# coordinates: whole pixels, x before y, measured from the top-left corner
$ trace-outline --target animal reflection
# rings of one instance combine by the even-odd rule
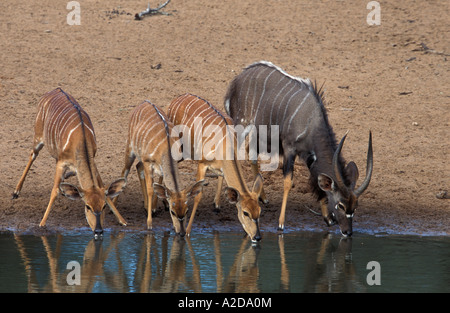
[[[162,292],[166,293],[179,292],[202,292],[202,287],[200,279],[200,269],[193,250],[189,238],[185,239],[179,236],[172,237],[172,244],[171,248],[169,242],[170,236],[163,236],[160,245],[153,234],[147,234],[144,239],[139,253],[136,271],[134,277],[134,284],[138,289],[139,292]],[[192,270],[189,265],[186,257],[189,257]]]
[[[28,292],[161,292],[165,293],[182,292],[230,292],[245,293],[270,292],[365,292],[365,286],[358,276],[352,257],[352,239],[339,237],[329,234],[324,235],[320,233],[307,237],[304,246],[293,250],[290,236],[276,236],[277,240],[267,240],[264,245],[255,244],[247,237],[231,243],[229,235],[222,236],[216,231],[211,241],[203,242],[191,242],[190,237],[170,236],[168,232],[161,234],[130,235],[123,232],[112,234],[104,241],[89,240],[84,248],[59,235],[52,237],[45,236],[35,237],[14,235],[15,241],[24,266]],[[70,269],[66,269],[67,263],[72,260],[79,261],[79,284],[69,285]],[[270,261],[270,269],[266,266]]]
[[[44,270],[44,266],[37,264],[31,257],[36,257],[34,249],[27,249],[24,241],[21,236],[15,235],[15,240],[20,254],[25,267],[26,276],[28,281],[28,292],[80,292],[84,293],[88,292],[92,292],[95,284],[101,282],[109,287],[110,291],[120,292],[126,280],[126,274],[124,266],[120,259],[117,247],[126,234],[120,232],[117,236],[111,235],[111,244],[104,249],[101,241],[91,239],[86,246],[83,256],[83,260],[80,266],[80,284],[69,285],[67,280],[70,271],[66,269],[66,265],[62,260],[61,254],[63,243],[63,236],[58,234],[56,239],[56,243],[53,248],[48,236],[43,236],[40,237],[48,263],[48,276],[45,284],[41,285],[37,277],[42,275]],[[109,258],[112,251],[116,251],[113,256],[115,260],[116,269],[113,271],[106,269],[105,263]]]
[[[352,259],[352,238],[336,238],[332,234],[326,233],[322,238],[320,242],[320,246],[316,255],[312,254],[307,256],[307,264],[306,269],[314,268],[314,270],[307,270],[305,282],[305,292],[364,292],[365,288],[358,276],[355,269],[355,265]],[[311,240],[312,243],[316,243],[320,240]]]
[[[217,291],[229,293],[232,292],[240,293],[245,292],[261,292],[258,285],[259,275],[259,270],[257,261],[260,250],[259,244],[254,246],[250,244],[248,239],[243,239],[233,263],[228,274],[225,277],[221,260],[220,238],[218,233],[215,233],[214,240],[214,245],[216,261],[216,271]]]

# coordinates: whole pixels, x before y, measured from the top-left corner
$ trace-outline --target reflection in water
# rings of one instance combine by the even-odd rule
[[[215,252],[217,272],[217,292],[233,292],[241,293],[248,292],[260,292],[258,285],[259,274],[259,270],[257,261],[260,249],[260,245],[250,246],[248,238],[243,239],[239,249],[235,257],[232,265],[228,274],[224,277],[222,266],[220,261],[221,257],[220,246],[220,240],[219,235],[217,232],[214,237],[215,247]]]
[[[332,240],[332,234],[325,234],[320,243],[320,248],[316,256],[311,255],[310,264],[307,268],[314,267],[315,271],[308,271],[306,277],[305,291],[312,292],[364,292],[364,286],[356,273],[355,266],[352,259],[352,238],[347,238],[341,237],[336,245]]]
[[[134,285],[138,287],[136,291],[141,292],[163,292],[168,293],[189,291],[196,292],[201,292],[200,273],[199,267],[196,261],[190,240],[185,240],[178,236],[172,237],[172,245],[169,249],[169,236],[164,236],[159,247],[153,234],[149,234],[144,237],[137,263],[136,270],[133,280]],[[186,257],[186,245],[193,270],[193,276],[189,275],[187,270],[188,264]],[[159,254],[163,254],[160,260]]]
[[[145,233],[133,234],[122,232],[108,235],[101,241],[92,240],[90,236],[40,236],[14,235],[0,236],[0,288],[0,292],[237,292],[358,292],[397,291],[420,291],[420,286],[435,284],[435,291],[448,291],[449,275],[440,273],[449,267],[447,253],[449,246],[449,239],[442,244],[431,240],[418,246],[416,240],[367,237],[345,239],[337,235],[318,233],[276,235],[268,233],[260,244],[255,245],[241,234],[223,233],[203,234],[190,239],[164,234]],[[366,284],[367,262],[377,259],[382,265],[382,286],[375,287]],[[420,278],[426,280],[427,285],[414,277],[415,265],[419,269],[430,263],[430,259],[434,260],[437,273],[421,273]],[[70,261],[76,261],[80,265],[79,272],[74,274],[73,268],[67,266]],[[67,279],[79,274],[78,285],[69,285]],[[404,262],[410,262],[406,274]],[[407,247],[407,244],[415,244],[414,248]]]
[[[56,244],[53,248],[49,242],[49,237],[45,236],[40,236],[48,264],[48,277],[44,280],[45,284],[41,285],[38,279],[38,275],[45,264],[37,264],[27,252],[22,236],[13,235],[24,265],[28,282],[27,287],[27,292],[92,292],[93,288],[96,283],[101,283],[109,286],[112,291],[123,291],[122,286],[126,279],[124,268],[118,253],[117,252],[117,246],[124,237],[125,233],[121,233],[116,236],[111,236],[111,243],[104,249],[101,241],[97,241],[93,239],[89,241],[85,248],[79,274],[79,285],[69,285],[67,276],[72,277],[69,269],[64,266],[62,272],[59,262],[61,255],[63,240],[63,235],[56,235]],[[109,258],[112,251],[115,251],[112,256],[117,264],[118,271],[111,272],[105,268],[105,261]]]

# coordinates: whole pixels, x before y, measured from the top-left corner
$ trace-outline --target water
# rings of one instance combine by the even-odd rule
[[[191,239],[183,239],[164,232],[151,234],[122,232],[116,233],[106,233],[103,241],[94,241],[90,231],[65,235],[36,236],[28,235],[0,234],[0,292],[267,292],[271,293],[290,292],[450,292],[450,238],[444,236],[438,237],[402,236],[398,235],[380,236],[356,234],[350,239],[344,239],[340,235],[317,232],[291,233],[280,236],[270,233],[265,233],[261,242],[255,246],[241,233],[219,232],[194,233]],[[367,267],[370,261],[376,261],[379,267]],[[79,268],[67,265],[79,264]],[[378,280],[379,285],[372,285]]]

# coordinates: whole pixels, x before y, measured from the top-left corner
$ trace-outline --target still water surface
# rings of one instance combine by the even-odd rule
[[[450,292],[450,237],[438,237],[402,236],[398,235],[380,236],[356,234],[350,239],[344,239],[340,235],[316,232],[287,233],[282,236],[266,232],[260,244],[254,245],[240,233],[221,232],[197,233],[187,240],[167,233],[106,233],[103,240],[94,241],[90,232],[64,235],[38,236],[8,233],[0,234],[0,292],[272,292]],[[72,260],[79,263],[79,285],[68,285],[67,277],[74,279],[74,267],[66,267]],[[366,267],[370,261],[378,261],[380,272],[372,272],[376,268]],[[379,278],[380,285],[369,285],[367,279]]]

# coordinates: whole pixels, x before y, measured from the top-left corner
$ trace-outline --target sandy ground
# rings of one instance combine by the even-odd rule
[[[354,222],[354,232],[387,233],[450,234],[450,199],[439,199],[436,195],[450,189],[449,141],[450,97],[450,5],[448,1],[381,1],[381,25],[369,26],[366,21],[369,12],[364,1],[257,1],[172,0],[164,10],[171,15],[148,16],[140,21],[134,20],[134,14],[147,8],[146,1],[81,1],[81,25],[67,25],[67,1],[43,1],[5,0],[0,2],[0,135],[2,147],[0,154],[0,229],[36,232],[50,196],[55,162],[44,148],[32,168],[18,200],[11,200],[11,195],[27,162],[31,148],[37,103],[42,94],[59,86],[73,95],[90,115],[96,131],[98,143],[97,165],[104,181],[110,182],[119,177],[122,167],[128,121],[132,108],[147,99],[166,109],[171,100],[185,92],[197,94],[221,108],[228,83],[247,65],[260,60],[268,60],[295,76],[308,77],[324,85],[329,119],[339,139],[349,130],[343,153],[347,161],[355,161],[364,177],[368,132],[372,129],[374,144],[374,172],[370,186],[360,199]],[[307,185],[308,171],[299,164],[295,170],[295,187],[290,194],[286,217],[286,231],[304,229],[327,230],[322,218],[312,214],[309,209],[320,210]],[[144,230],[146,215],[136,173],[133,169],[126,189],[118,202],[118,208],[128,222],[127,228],[119,226],[112,214],[108,215],[106,227],[113,229]],[[223,200],[222,211],[217,215],[211,211],[217,180],[210,178],[193,230],[240,229],[235,208]],[[44,231],[62,231],[87,227],[81,203],[58,196]],[[283,187],[280,170],[263,173],[270,204],[263,206],[262,231],[276,231]],[[170,216],[160,208],[153,220],[155,229],[171,229]],[[180,164],[186,182],[194,180],[195,165],[188,162]],[[244,164],[249,185],[252,179],[248,166]]]

